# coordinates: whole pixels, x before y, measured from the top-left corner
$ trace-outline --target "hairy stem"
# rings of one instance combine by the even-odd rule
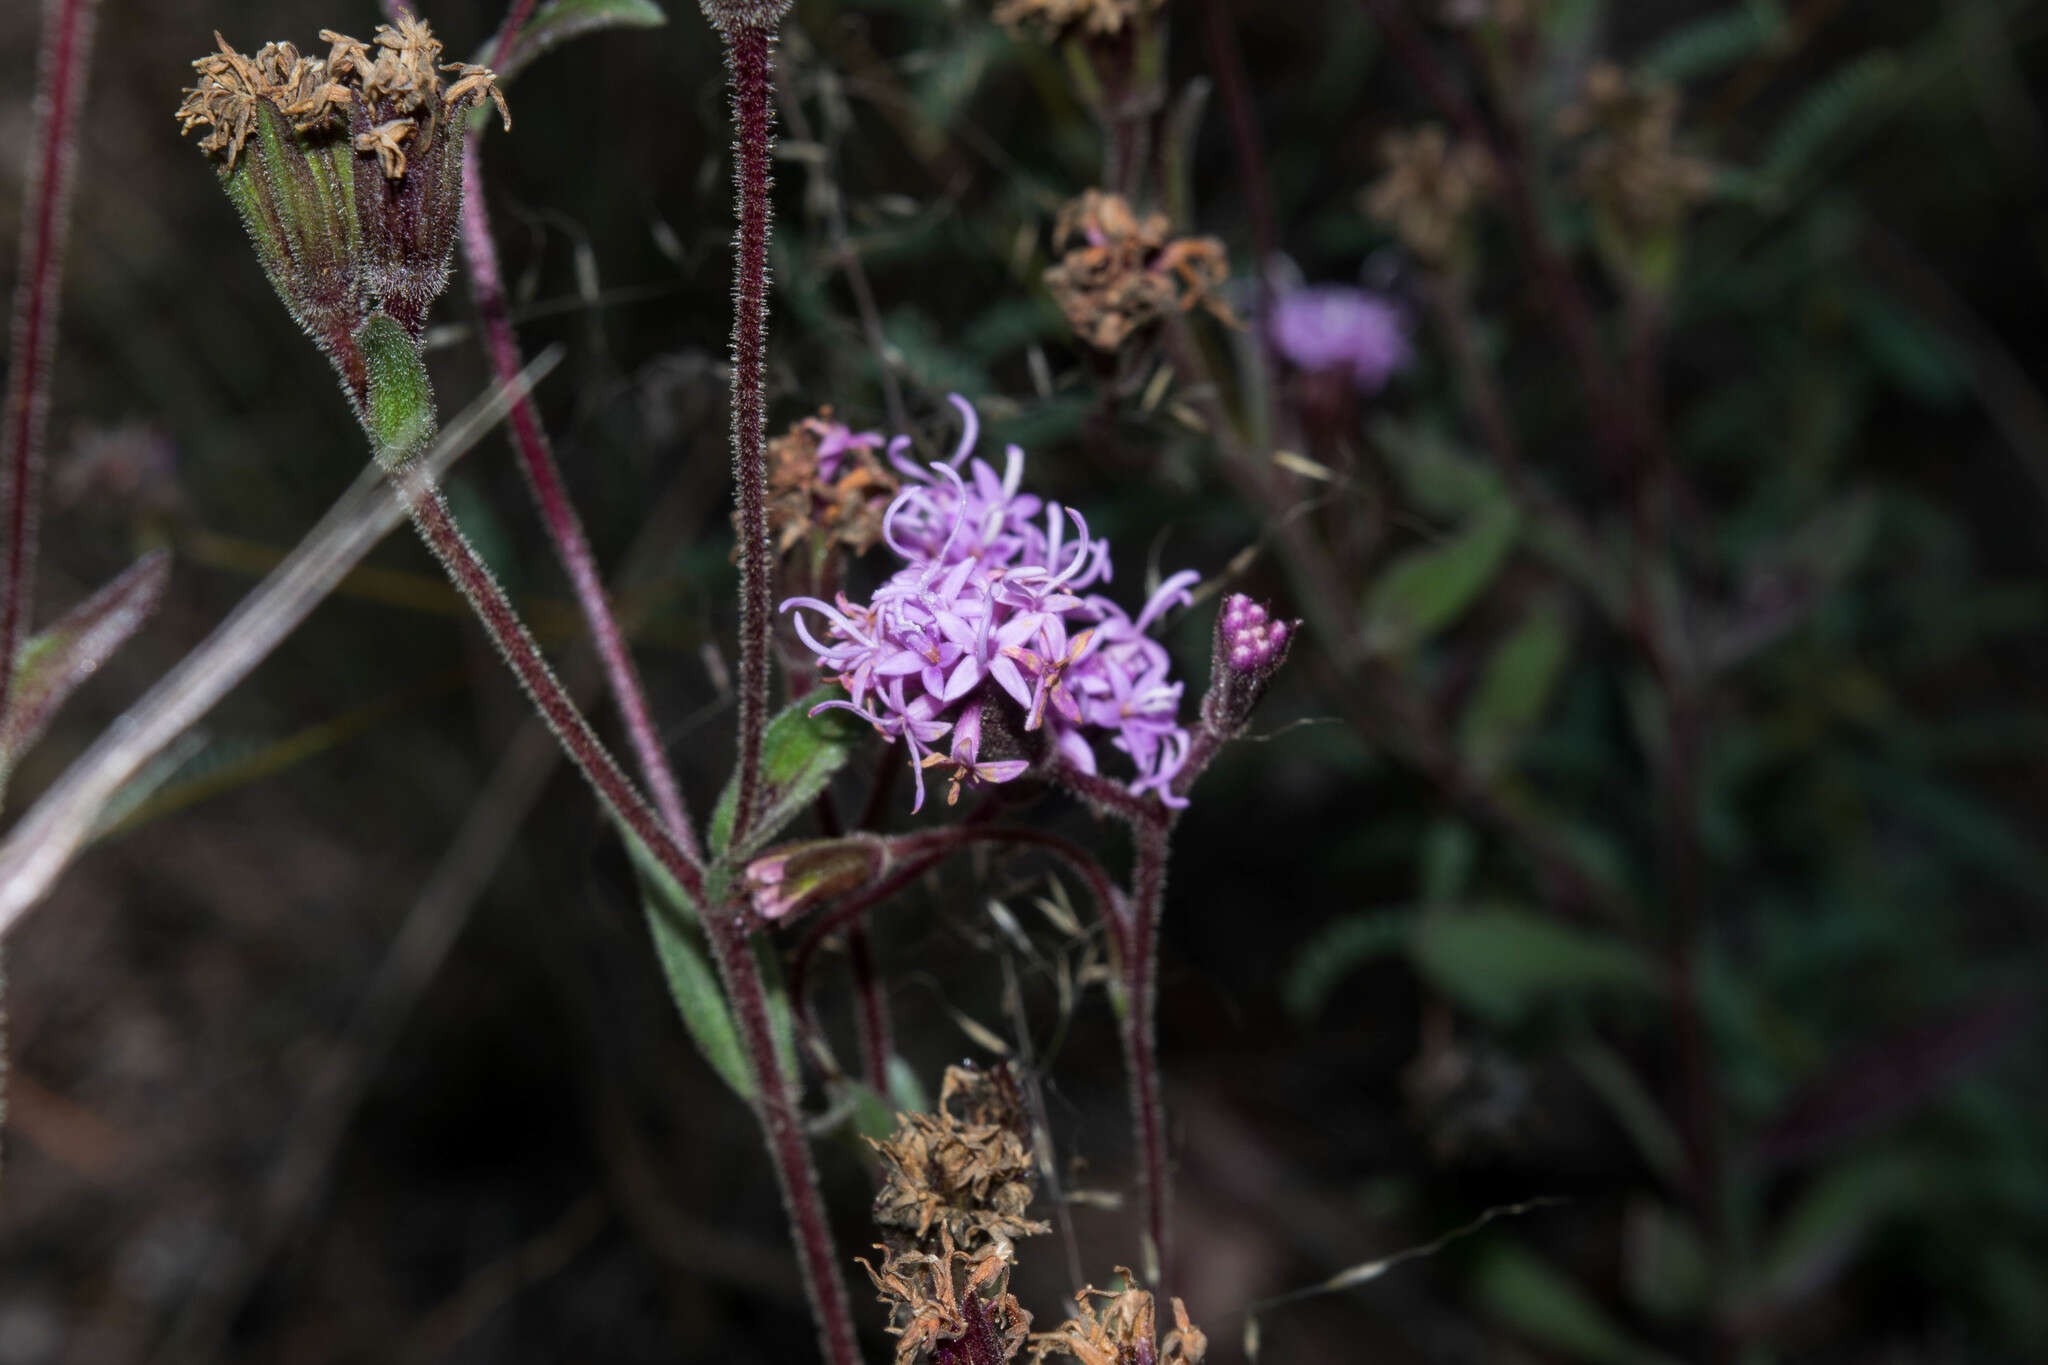
[[[510,414],[510,436],[538,510],[585,619],[640,770],[662,820],[693,864],[702,861],[674,772],[663,751],[640,678],[613,613],[588,539],[566,491],[539,413],[530,396],[521,396]],[[463,173],[466,184],[461,219],[462,246],[492,370],[502,382],[519,372],[520,358],[485,200],[480,163],[481,128],[469,133],[463,149]],[[500,41],[498,61],[511,49],[509,41]],[[506,40],[516,37],[516,29],[508,25]]]
[[[731,389],[732,449],[739,518],[739,555],[741,586],[738,787],[731,843],[742,846],[759,801],[761,750],[770,701],[771,557],[766,515],[764,360],[766,334],[767,240],[770,223],[770,159],[773,130],[772,31],[740,24],[725,33],[733,89],[732,102],[736,141],[735,309]]]
[[[824,1356],[831,1365],[859,1365],[860,1358],[852,1312],[790,1076],[784,1074],[767,1004],[767,994],[753,951],[735,914],[716,912],[704,915],[706,936],[755,1075],[757,1111],[792,1229],[808,1299],[812,1306]]]
[[[525,24],[535,7],[536,0],[515,0],[501,29],[498,40],[492,51],[489,64],[493,67],[502,68],[516,49],[518,39]],[[470,195],[475,196],[474,182],[471,182]]]
[[[20,269],[13,311],[7,396],[0,417],[0,518],[4,518],[5,547],[0,550],[0,715],[4,715],[11,692],[17,654],[29,627],[39,519],[43,445],[48,417],[51,359],[59,315],[63,247],[68,221],[76,153],[78,113],[84,93],[97,0],[51,0],[45,7],[44,41],[38,60],[36,111],[24,205]]]
[[[1148,1281],[1158,1286],[1172,1265],[1169,1215],[1170,1181],[1166,1148],[1165,1117],[1159,1080],[1157,1034],[1157,951],[1172,820],[1161,816],[1134,825],[1135,863],[1127,922],[1120,937],[1120,960],[1124,1006],[1120,1024],[1139,1160],[1141,1197],[1146,1234],[1145,1271]]]
[[[695,865],[610,754],[558,680],[504,592],[458,528],[438,487],[418,468],[408,464],[393,472],[397,488],[420,534],[471,607],[521,685],[555,733],[564,750],[621,825],[648,848],[667,871],[692,897],[701,900],[704,880]]]

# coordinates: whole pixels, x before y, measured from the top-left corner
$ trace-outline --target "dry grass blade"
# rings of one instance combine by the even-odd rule
[[[153,756],[206,713],[294,630],[348,570],[405,518],[404,508],[386,493],[384,476],[373,465],[349,488],[295,550],[215,630],[120,719],[42,796],[0,847],[0,936],[45,895],[91,834],[108,799]],[[551,349],[521,373],[518,383],[496,387],[456,419],[422,461],[435,476],[474,444],[560,357]]]
[[[1422,1244],[1350,1267],[1316,1283],[1254,1303],[1245,1310],[1244,1351],[1248,1360],[1257,1361],[1260,1341],[1259,1314],[1276,1307],[1352,1288],[1377,1279],[1406,1262],[1433,1256],[1451,1244],[1473,1234],[1500,1218],[1516,1217],[1567,1202],[1558,1197],[1541,1197],[1512,1204],[1490,1207],[1470,1221]]]

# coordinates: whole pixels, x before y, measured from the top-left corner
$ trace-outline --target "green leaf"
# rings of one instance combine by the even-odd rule
[[[1568,925],[1537,912],[1502,906],[1432,912],[1418,920],[1412,949],[1418,969],[1438,987],[1468,1009],[1496,1023],[1514,1023],[1545,998],[1615,991],[1646,993],[1657,990],[1658,976],[1652,963],[1634,948],[1612,936]]]
[[[1306,1019],[1319,1011],[1345,976],[1372,959],[1406,951],[1414,925],[1414,917],[1410,912],[1382,910],[1348,915],[1325,927],[1299,954],[1282,991],[1291,1013]]]
[[[550,0],[535,10],[522,28],[514,50],[494,72],[500,83],[507,82],[534,60],[565,41],[589,32],[618,28],[653,28],[666,24],[666,16],[652,0]],[[474,57],[475,64],[490,66],[499,43],[499,35],[494,35]]]
[[[1773,1303],[1790,1304],[1824,1287],[1843,1268],[1875,1224],[1915,1198],[1920,1188],[1919,1171],[1910,1161],[1885,1154],[1834,1167],[1818,1177],[1780,1222],[1763,1261],[1762,1290]]]
[[[1777,35],[1778,26],[1752,7],[1710,14],[1676,30],[1657,44],[1644,59],[1639,69],[1643,75],[1674,83],[1682,83],[1718,73],[1750,57]]]
[[[1454,623],[1469,609],[1504,566],[1519,529],[1519,514],[1505,498],[1496,498],[1481,506],[1452,538],[1440,544],[1412,551],[1394,560],[1371,590],[1366,609],[1366,646],[1378,653],[1408,650]]]
[[[1603,1365],[1670,1365],[1670,1358],[1631,1338],[1591,1296],[1542,1258],[1511,1242],[1497,1239],[1490,1244],[1475,1273],[1474,1293],[1491,1313],[1533,1341],[1577,1360]]]
[[[1385,417],[1373,422],[1370,434],[1389,464],[1408,498],[1426,515],[1447,520],[1464,516],[1502,496],[1502,482],[1494,470],[1430,425]]]
[[[762,757],[762,806],[741,849],[728,848],[737,804],[737,776],[727,784],[713,812],[710,830],[711,845],[715,853],[743,859],[771,840],[826,789],[832,777],[847,763],[866,730],[857,719],[839,708],[811,716],[811,709],[840,695],[835,689],[819,689],[776,714],[765,730]]]
[[[169,554],[156,550],[141,559],[45,631],[28,640],[17,655],[6,715],[0,718],[0,788],[4,788],[7,772],[42,734],[60,707],[156,610],[169,577]]]
[[[1605,1043],[1590,1034],[1570,1051],[1570,1058],[1592,1090],[1603,1100],[1652,1170],[1669,1181],[1677,1181],[1684,1172],[1685,1154],[1682,1142],[1657,1102],[1625,1059]]]
[[[1503,767],[1546,710],[1569,653],[1569,634],[1564,615],[1555,603],[1544,602],[1493,652],[1461,719],[1461,746],[1469,764],[1484,775]]]
[[[1710,1262],[1703,1241],[1689,1218],[1656,1200],[1642,1199],[1631,1204],[1624,1221],[1622,1266],[1624,1279],[1632,1299],[1646,1314],[1672,1324],[1695,1319],[1707,1301],[1711,1282]]]
[[[643,875],[643,907],[669,990],[688,1032],[704,1057],[737,1094],[751,1101],[756,1093],[754,1077],[720,983],[707,956],[697,924],[697,910],[681,889],[630,836],[627,842]]]
[[[1896,86],[1901,64],[1893,53],[1877,50],[1858,58],[1824,78],[1782,122],[1761,159],[1761,174],[1783,187],[1802,175],[1841,131],[1865,123],[1871,106]]]

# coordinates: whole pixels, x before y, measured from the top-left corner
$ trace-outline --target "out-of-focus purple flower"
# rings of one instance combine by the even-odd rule
[[[802,613],[795,618],[797,635],[848,694],[823,706],[850,709],[908,748],[921,809],[925,767],[951,768],[950,802],[962,787],[1011,782],[1031,767],[1024,737],[1043,732],[1044,748],[1092,775],[1098,768],[1092,739],[1103,736],[1135,766],[1132,792],[1158,791],[1169,804],[1185,804],[1170,791],[1187,753],[1190,735],[1177,721],[1183,685],[1171,678],[1171,659],[1147,631],[1168,610],[1191,601],[1192,570],[1168,578],[1135,618],[1093,588],[1111,578],[1110,546],[1091,537],[1080,513],[1021,491],[1025,454],[1009,446],[1000,471],[974,454],[979,422],[970,404],[955,396],[965,430],[951,459],[922,468],[906,458],[907,436],[891,441],[887,455],[905,482],[883,518],[883,540],[904,564],[863,604],[797,596],[781,606],[813,614],[823,625],[822,638]]]
[[[1306,371],[1348,370],[1359,391],[1377,393],[1393,373],[1407,366],[1412,354],[1401,311],[1387,300],[1358,288],[1333,285],[1315,285],[1275,293],[1269,328],[1274,347],[1294,365]]]

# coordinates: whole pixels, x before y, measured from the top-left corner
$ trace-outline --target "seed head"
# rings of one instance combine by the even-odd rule
[[[271,43],[247,56],[216,33],[217,49],[192,63],[197,76],[176,113],[184,131],[207,130],[199,142],[244,221],[271,283],[294,316],[337,367],[360,415],[367,411],[370,374],[359,332],[375,316],[386,315],[417,341],[429,307],[445,286],[460,206],[462,117],[484,99],[494,102],[509,128],[509,110],[490,70],[463,63],[440,63],[441,45],[423,20],[408,18],[378,28],[369,44],[327,29],[320,33],[326,55],[303,55],[291,43]]]

